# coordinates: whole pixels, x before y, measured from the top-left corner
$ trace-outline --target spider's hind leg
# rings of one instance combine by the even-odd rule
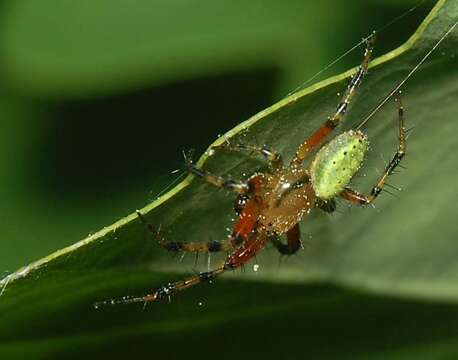
[[[159,230],[154,228],[152,224],[148,222],[141,212],[137,210],[136,213],[149,231],[162,247],[166,250],[173,253],[184,252],[195,252],[193,253],[204,252],[210,253],[217,252],[223,252],[232,251],[239,246],[240,246],[243,241],[242,237],[232,236],[224,240],[214,240],[207,242],[188,242],[169,240],[164,239],[161,235]]]
[[[404,109],[400,98],[399,96],[395,99],[398,107],[399,129],[399,143],[398,148],[391,160],[386,167],[384,172],[379,179],[376,185],[372,189],[369,195],[367,196],[351,189],[347,188],[340,194],[341,197],[354,204],[363,205],[371,204],[378,196],[382,191],[385,185],[390,185],[385,182],[399,164],[405,155],[407,146],[406,142],[407,136],[407,131],[404,122]]]

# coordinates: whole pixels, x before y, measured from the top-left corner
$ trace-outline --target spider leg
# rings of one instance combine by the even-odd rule
[[[207,242],[188,242],[168,240],[164,239],[161,235],[159,229],[155,230],[152,224],[148,222],[141,212],[137,210],[136,213],[152,235],[165,250],[176,253],[181,252],[209,252],[231,251],[233,250],[242,244],[243,240],[240,236],[232,236],[224,240],[214,240]]]
[[[257,252],[263,249],[267,241],[266,235],[257,233],[257,221],[261,207],[258,198],[256,197],[247,201],[243,208],[237,223],[235,224],[232,236],[241,242],[240,246],[228,256],[222,265],[211,271],[203,272],[188,278],[162,286],[153,293],[138,297],[126,297],[119,299],[114,299],[95,303],[93,307],[98,308],[101,306],[142,302],[143,303],[152,302],[164,298],[168,298],[175,293],[186,289],[205,281],[209,281],[223,273],[241,267],[247,262],[256,256]],[[254,193],[263,187],[264,179],[263,175],[256,175],[249,179],[250,189]],[[139,211],[136,211],[138,215],[146,225],[151,232],[154,232],[152,225],[148,223]]]
[[[298,250],[302,248],[302,244],[300,238],[300,229],[298,224],[297,224],[286,233],[287,237],[287,243],[285,244],[277,237],[271,239],[273,244],[282,255],[291,255],[295,254]]]
[[[360,85],[367,71],[372,54],[375,36],[373,33],[366,41],[366,47],[363,59],[358,71],[351,79],[343,96],[341,101],[337,107],[336,112],[331,116],[303,143],[299,146],[293,159],[291,162],[291,166],[300,166],[309,153],[324,142],[329,135],[342,120],[347,110],[350,103],[356,92],[357,87]]]
[[[214,150],[226,149],[230,151],[245,152],[257,154],[262,156],[269,161],[270,165],[273,169],[279,169],[283,167],[283,163],[281,155],[277,151],[272,150],[265,146],[258,146],[250,144],[246,144],[241,142],[237,143],[230,143],[229,141],[225,141],[224,143],[218,146],[213,147]]]
[[[344,199],[354,204],[363,205],[372,203],[382,191],[385,185],[391,186],[385,182],[399,164],[405,155],[407,146],[406,142],[407,132],[404,122],[404,109],[400,97],[397,97],[396,102],[398,107],[399,129],[399,145],[397,150],[391,160],[387,165],[383,173],[376,184],[372,189],[368,196],[362,194],[356,191],[347,188],[339,195]]]
[[[176,293],[187,289],[200,283],[209,281],[226,272],[234,270],[239,267],[243,266],[246,262],[253,258],[265,245],[267,237],[254,235],[232,254],[228,256],[222,265],[211,271],[203,272],[185,279],[162,286],[152,293],[138,297],[126,297],[119,299],[114,299],[95,303],[93,307],[98,308],[107,305],[111,305],[135,303],[142,303],[153,302],[165,298],[169,298]]]
[[[221,188],[225,188],[240,194],[246,194],[250,189],[248,183],[240,181],[233,180],[231,179],[227,180],[220,176],[211,173],[205,170],[198,167],[191,162],[187,162],[186,165],[187,170],[192,174],[201,178],[207,182]]]

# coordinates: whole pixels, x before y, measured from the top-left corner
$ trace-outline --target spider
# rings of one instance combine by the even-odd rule
[[[234,205],[234,210],[239,217],[235,224],[231,235],[227,240],[199,243],[165,240],[152,226],[138,210],[137,213],[140,219],[157,238],[161,246],[171,252],[211,252],[226,251],[231,253],[219,267],[163,286],[151,293],[140,297],[126,297],[122,299],[105,302],[112,304],[142,302],[146,303],[165,298],[203,282],[209,281],[224,273],[241,267],[259,253],[270,241],[282,255],[291,255],[297,252],[301,247],[299,222],[314,208],[319,208],[327,212],[333,212],[335,208],[335,198],[340,197],[352,204],[361,205],[371,204],[381,192],[389,176],[400,163],[406,152],[406,129],[404,123],[402,103],[398,97],[399,147],[376,184],[367,196],[348,187],[350,181],[360,168],[362,164],[369,145],[368,137],[360,130],[350,130],[342,133],[324,144],[337,126],[343,119],[350,102],[367,71],[373,50],[374,34],[365,40],[366,46],[362,62],[356,74],[352,77],[334,114],[330,117],[298,147],[293,158],[289,164],[285,165],[280,154],[267,148],[242,143],[234,144],[226,142],[213,149],[218,150],[222,148],[232,151],[245,151],[262,156],[269,162],[269,170],[262,173],[256,173],[244,181],[225,179],[196,166],[190,160],[186,161],[187,170],[192,174],[215,186],[235,192],[237,196]],[[313,152],[315,154],[306,167],[302,164]],[[286,235],[286,244],[279,239],[281,235]]]

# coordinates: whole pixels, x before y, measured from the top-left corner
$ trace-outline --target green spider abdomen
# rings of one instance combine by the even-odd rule
[[[310,167],[311,180],[313,188],[317,197],[324,200],[330,199],[341,193],[361,166],[365,155],[368,149],[369,143],[366,135],[360,131],[351,130],[341,134],[320,149],[316,155]]]

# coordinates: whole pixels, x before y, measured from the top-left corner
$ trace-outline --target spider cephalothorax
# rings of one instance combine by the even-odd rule
[[[216,186],[228,189],[238,194],[234,206],[235,211],[239,217],[234,226],[231,236],[225,240],[216,240],[205,243],[199,243],[164,240],[138,211],[139,217],[156,236],[160,244],[170,252],[206,252],[227,251],[231,253],[220,266],[213,270],[202,273],[180,281],[168,284],[148,295],[111,301],[108,303],[125,303],[154,301],[213,278],[229,270],[233,270],[241,266],[254,257],[270,240],[280,253],[287,255],[297,252],[301,248],[299,221],[314,208],[319,208],[327,212],[335,211],[335,198],[340,197],[354,204],[365,205],[372,203],[380,193],[388,177],[404,156],[406,148],[406,133],[401,102],[397,98],[399,121],[399,137],[400,141],[398,149],[370,194],[366,196],[349,188],[350,181],[360,168],[362,164],[369,145],[367,136],[359,130],[350,130],[342,133],[324,145],[323,144],[345,115],[349,104],[365,74],[372,54],[373,36],[366,41],[366,48],[363,61],[358,71],[352,78],[334,115],[330,117],[308,138],[299,146],[290,164],[284,165],[281,155],[267,148],[240,143],[234,144],[226,142],[212,150],[246,151],[263,156],[269,161],[269,171],[252,175],[247,181],[226,180],[196,166],[188,160],[186,165],[189,172]],[[281,235],[286,235],[286,244],[280,240]],[[311,156],[310,161],[304,165],[304,161]]]

